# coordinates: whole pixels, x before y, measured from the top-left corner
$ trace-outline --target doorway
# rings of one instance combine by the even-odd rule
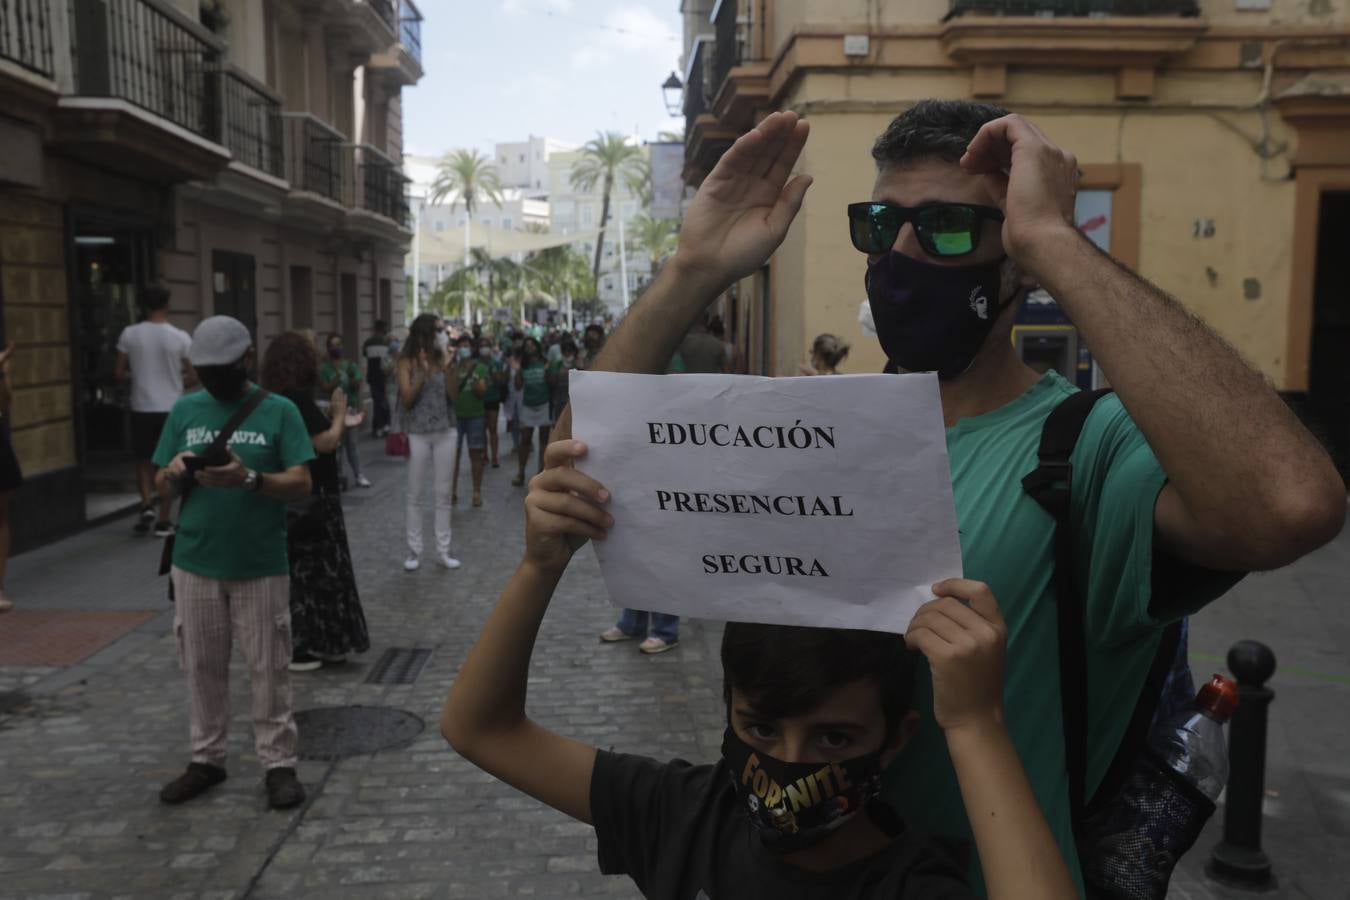
[[[88,216],[74,221],[72,286],[75,318],[74,364],[77,376],[77,431],[86,521],[94,521],[140,502],[130,436],[129,385],[117,383],[114,377],[118,340],[123,329],[142,320],[139,299],[141,288],[154,279],[154,251],[150,230]]]
[[[355,274],[341,273],[339,283],[340,318],[339,322],[343,345],[352,353],[360,346],[360,323],[357,290],[357,279]]]
[[[255,263],[253,255],[216,250],[212,254],[212,284],[214,299],[214,314],[231,316],[247,326],[256,346],[257,340],[257,325],[255,271]]]
[[[1306,414],[1311,426],[1325,442],[1342,476],[1350,480],[1350,355],[1345,351],[1350,345],[1350,264],[1345,251],[1350,245],[1350,191],[1325,191],[1320,196],[1313,295],[1313,323]]]

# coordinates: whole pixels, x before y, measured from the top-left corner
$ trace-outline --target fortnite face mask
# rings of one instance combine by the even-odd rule
[[[722,751],[732,777],[738,801],[743,804],[754,828],[766,848],[779,853],[792,852],[817,844],[858,812],[879,794],[881,785],[880,750],[846,761],[827,763],[789,763],[766,756],[740,739],[729,726],[725,733]]]
[[[999,316],[1012,300],[998,303],[1003,259],[983,264],[963,266],[945,266],[921,262],[894,251],[868,263],[865,284],[878,340],[890,360],[909,372],[935,372],[944,380],[958,377],[969,368]]]

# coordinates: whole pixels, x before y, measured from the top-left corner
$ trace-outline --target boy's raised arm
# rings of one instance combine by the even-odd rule
[[[1003,720],[1003,659],[1007,628],[987,584],[956,578],[933,585],[937,599],[919,608],[906,633],[907,644],[925,653],[932,671],[935,718],[944,732],[979,855],[989,900],[1077,900],[1078,894],[1072,876],[1037,801]]]
[[[590,787],[596,752],[593,747],[555,733],[530,720],[525,713],[529,663],[541,620],[571,556],[588,538],[602,538],[613,521],[603,507],[609,496],[600,484],[571,467],[573,460],[585,454],[585,445],[575,441],[558,441],[546,447],[546,470],[533,480],[526,501],[526,553],[464,662],[445,701],[441,718],[441,733],[461,756],[508,784],[581,821],[591,824]]]

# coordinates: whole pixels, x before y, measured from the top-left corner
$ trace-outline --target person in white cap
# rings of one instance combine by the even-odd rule
[[[264,768],[269,805],[280,810],[301,804],[306,796],[295,772],[298,737],[293,714],[288,667],[292,653],[286,525],[286,502],[307,499],[312,489],[307,463],[315,454],[299,410],[286,398],[264,392],[248,380],[253,356],[251,335],[243,324],[225,315],[204,319],[194,333],[188,356],[205,390],[184,396],[173,405],[154,454],[159,480],[184,496],[172,552],[172,583],[176,604],[174,622],[180,660],[189,684],[192,756],[187,771],[162,789],[160,800],[173,805],[192,799],[224,779],[229,707],[229,667],[232,637],[238,640],[250,668],[256,753]],[[247,405],[252,407],[234,429],[218,457],[211,453],[214,440]]]

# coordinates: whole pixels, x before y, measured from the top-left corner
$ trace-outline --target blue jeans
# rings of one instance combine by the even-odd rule
[[[625,633],[633,637],[656,637],[670,644],[679,640],[679,617],[675,615],[652,613],[624,608],[616,626]],[[647,625],[650,617],[650,631]]]

